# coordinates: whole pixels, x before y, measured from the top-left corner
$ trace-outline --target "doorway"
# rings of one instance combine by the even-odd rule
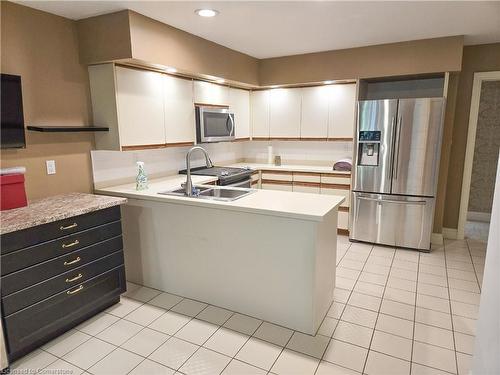
[[[483,72],[474,74],[474,80],[469,121],[469,127],[463,179],[458,232],[459,238],[466,238],[487,241],[488,236],[499,151],[500,143],[500,72]]]

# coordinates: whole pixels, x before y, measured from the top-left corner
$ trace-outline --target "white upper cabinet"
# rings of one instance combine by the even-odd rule
[[[236,139],[246,138],[250,138],[250,92],[247,90],[231,88],[229,90],[229,103],[230,111],[234,112],[235,118],[235,135]]]
[[[283,89],[274,89],[270,90],[270,138],[300,138],[301,106],[301,89],[285,88]]]
[[[216,105],[229,106],[229,87],[203,81],[194,81],[194,102],[197,104],[207,104]]]
[[[163,88],[163,75],[155,72],[120,67],[116,67],[116,94],[118,121],[120,134],[120,142],[122,147],[130,146],[151,145],[161,145],[165,143],[164,111]]]
[[[258,91],[253,91],[251,94],[251,114],[252,132],[252,136],[256,138],[269,138],[270,134],[270,99],[269,101],[270,94],[270,90],[260,90]]]
[[[340,84],[332,85],[333,91],[329,120],[328,135],[329,138],[352,138],[354,133],[355,121],[356,91],[356,83],[350,84]]]
[[[195,140],[195,123],[193,97],[193,81],[188,79],[179,78],[167,75],[163,75],[164,91],[164,105],[166,144],[185,143],[193,143]]]
[[[321,138],[326,139],[328,135],[328,128],[329,112],[332,95],[332,86],[322,86],[303,88],[302,91],[302,108],[300,138]]]

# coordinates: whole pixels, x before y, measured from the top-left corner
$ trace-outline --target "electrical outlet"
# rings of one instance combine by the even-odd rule
[[[47,160],[46,163],[47,174],[49,175],[56,174],[56,169],[55,160]]]

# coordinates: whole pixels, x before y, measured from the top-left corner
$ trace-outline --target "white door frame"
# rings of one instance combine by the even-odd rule
[[[500,71],[493,71],[491,72],[479,72],[474,74],[469,120],[468,129],[468,133],[464,166],[462,185],[460,206],[457,233],[457,239],[464,239],[464,231],[468,208],[472,172],[474,152],[478,119],[479,111],[480,98],[482,83],[486,81],[495,81],[500,80]]]

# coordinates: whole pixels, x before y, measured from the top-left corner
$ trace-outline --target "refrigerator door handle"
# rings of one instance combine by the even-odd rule
[[[400,141],[402,122],[402,116],[400,115],[396,124],[397,132],[395,143],[397,145],[397,149],[394,156],[393,179],[397,179],[398,176],[399,158]]]
[[[417,205],[425,205],[427,201],[423,200],[416,201],[400,200],[395,200],[383,199],[368,197],[362,196],[358,196],[358,199],[371,201],[375,201],[381,203],[392,203],[396,204]]]
[[[389,154],[389,158],[391,165],[393,162],[394,152],[394,148],[392,144],[390,148],[389,146],[390,153]],[[390,180],[392,179],[392,172],[393,174],[392,168],[387,168],[387,173],[386,171],[387,177],[387,179]],[[395,116],[392,116],[391,121],[391,129],[394,129],[394,126],[396,118]]]

